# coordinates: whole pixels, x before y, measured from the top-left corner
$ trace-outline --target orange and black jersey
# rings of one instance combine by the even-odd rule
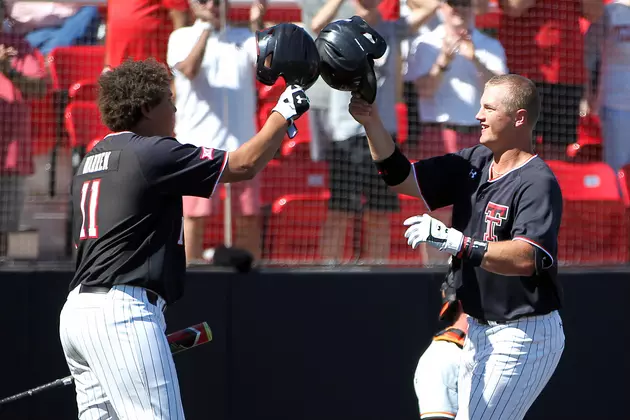
[[[73,222],[73,239],[78,250],[75,274],[70,286],[71,290],[80,284],[95,286],[109,286],[124,284],[144,287],[157,293],[171,304],[182,296],[185,271],[185,259],[183,229],[182,196],[211,197],[227,161],[227,153],[216,149],[200,148],[187,144],[180,144],[176,139],[168,137],[143,137],[130,132],[110,134],[97,144],[83,159],[72,182]]]
[[[480,267],[475,267],[466,261],[453,258],[454,282],[457,287],[457,297],[462,303],[464,312],[478,319],[496,321],[512,320],[524,316],[543,315],[561,307],[562,291],[557,281],[557,244],[562,212],[562,195],[558,182],[550,169],[541,158],[534,156],[522,165],[497,178],[490,179],[493,156],[492,152],[482,144],[455,153],[419,161],[414,164],[414,173],[423,198],[430,210],[453,205],[452,226],[467,236],[477,240],[490,241],[522,240],[534,246],[536,253],[536,273],[530,277],[505,276],[489,272]]]

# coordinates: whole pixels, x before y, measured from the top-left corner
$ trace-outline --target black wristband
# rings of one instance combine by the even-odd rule
[[[469,262],[476,267],[480,266],[483,260],[484,256],[487,251],[488,247],[488,242],[484,241],[478,241],[473,239],[469,237],[465,237],[460,251],[457,256],[458,257]]]
[[[394,152],[389,157],[382,161],[373,161],[380,175],[388,186],[395,186],[400,184],[406,180],[412,168],[409,160],[402,154],[396,145]]]

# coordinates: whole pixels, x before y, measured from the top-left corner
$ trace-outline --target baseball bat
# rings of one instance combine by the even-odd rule
[[[203,322],[172,333],[167,336],[168,343],[172,354],[176,354],[194,347],[210,342],[213,338],[211,329],[207,322]],[[23,392],[5,398],[0,400],[0,405],[2,405],[49,390],[64,386],[72,385],[74,378],[70,375],[45,384],[41,385]]]

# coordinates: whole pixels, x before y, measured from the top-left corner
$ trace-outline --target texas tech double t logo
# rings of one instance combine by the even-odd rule
[[[491,202],[488,202],[485,212],[485,216],[486,228],[483,239],[485,241],[498,241],[498,238],[495,234],[495,226],[501,226],[503,222],[508,217],[509,207]]]

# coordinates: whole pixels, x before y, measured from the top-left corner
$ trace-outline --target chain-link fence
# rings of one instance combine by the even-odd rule
[[[373,4],[336,1],[340,5],[328,20],[364,13],[389,44],[386,54],[374,63],[379,87],[377,102],[386,127],[411,160],[425,159],[477,144],[481,127],[475,117],[485,81],[494,74],[509,72],[525,75],[537,83],[542,99],[542,115],[533,140],[541,157],[548,161],[562,187],[565,201],[558,256],[562,264],[623,264],[629,260],[629,208],[627,168],[629,143],[623,143],[622,125],[604,118],[594,98],[606,88],[608,74],[606,42],[587,31],[597,19],[596,12],[584,11],[579,0],[539,0],[525,11],[504,10],[492,1],[485,5],[458,0],[441,4],[418,0],[399,5],[388,1],[380,3],[380,17],[374,18]],[[106,65],[114,66],[127,56],[136,59],[152,56],[174,67],[171,57],[187,57],[198,38],[195,31],[202,19],[197,9],[207,3],[168,2],[145,5],[144,12],[134,10],[134,1],[117,0],[91,6],[80,5],[65,11],[51,26],[32,28],[17,5],[28,6],[29,2],[6,2],[0,56],[2,96],[0,103],[0,256],[52,259],[72,259],[73,248],[69,228],[69,187],[72,174],[84,154],[110,130],[101,123],[97,105],[97,80]],[[426,249],[414,250],[407,247],[402,220],[428,211],[421,200],[394,194],[381,182],[372,164],[363,131],[347,113],[348,94],[331,90],[321,79],[308,93],[312,110],[296,122],[300,133],[293,139],[286,138],[276,157],[253,183],[218,188],[199,226],[199,253],[227,242],[250,250],[265,263],[288,265],[340,264],[439,265],[447,263],[443,254]],[[283,89],[281,82],[271,88],[254,82],[253,64],[242,32],[250,28],[251,4],[233,1],[221,28],[215,28],[215,48],[208,48],[198,76],[210,87],[197,96],[200,103],[216,103],[218,94],[231,111],[209,109],[228,132],[249,124],[254,130],[261,126]],[[301,22],[314,36],[322,26],[323,0],[293,3],[268,2],[263,25],[286,21]],[[180,106],[177,131],[191,131],[182,125],[195,118]],[[176,100],[197,85],[180,86],[175,78],[174,88]],[[450,223],[450,207],[431,213],[446,223]],[[174,27],[187,35],[169,44]],[[182,142],[199,143],[200,139],[178,138]],[[629,92],[617,92],[619,98],[630,98]],[[226,236],[226,220],[233,227]],[[217,146],[208,135],[207,146]],[[613,152],[602,153],[614,143]]]

